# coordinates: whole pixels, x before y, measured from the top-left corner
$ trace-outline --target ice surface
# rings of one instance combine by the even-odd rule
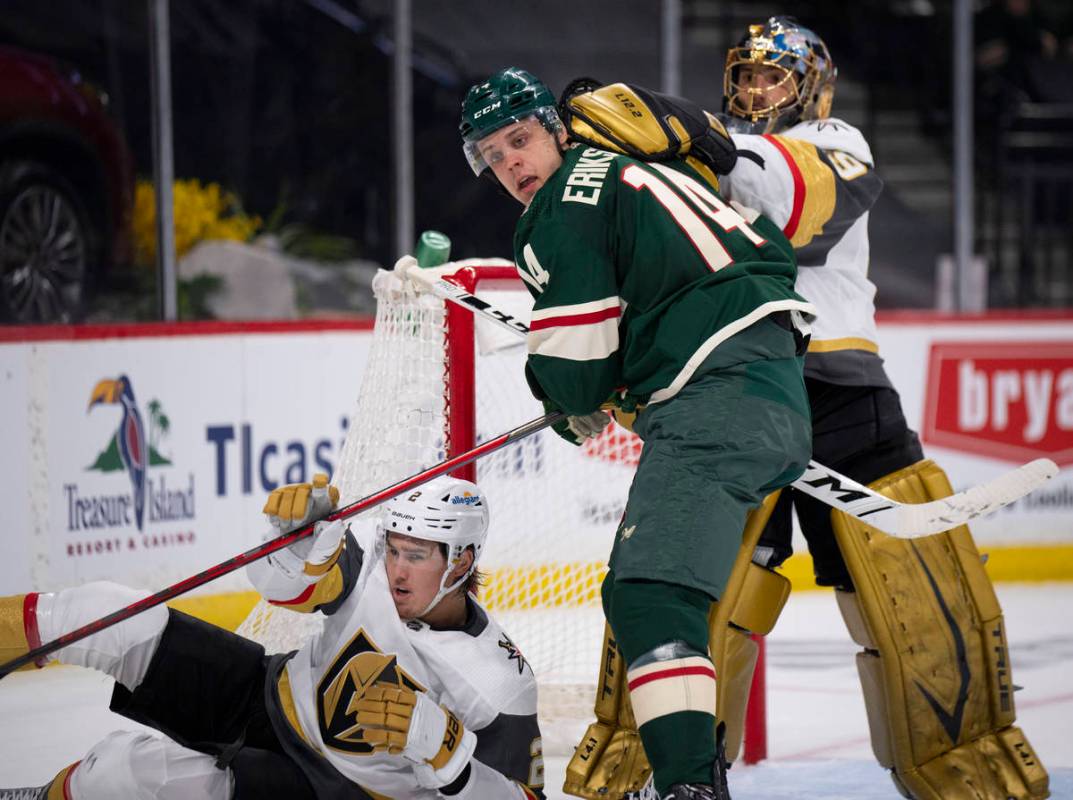
[[[794,595],[768,642],[769,759],[757,766],[736,765],[729,774],[733,800],[899,800],[900,796],[873,758],[853,658],[856,647],[848,640],[830,592],[807,592]],[[1051,774],[1052,797],[1056,800],[1073,800],[1073,586],[1067,584],[999,585],[998,592],[1006,616],[1014,683],[1025,688],[1016,695],[1018,721]],[[107,711],[111,679],[73,666],[12,675],[0,682],[0,787],[42,784],[63,766],[79,759],[92,744],[110,730],[141,727]],[[558,800],[566,759],[547,760],[548,799]]]

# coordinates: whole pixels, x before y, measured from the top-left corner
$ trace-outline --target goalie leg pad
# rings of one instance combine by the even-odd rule
[[[853,639],[865,649],[857,658],[876,758],[892,771],[897,787],[914,800],[966,800],[987,797],[1035,800],[1048,796],[1046,772],[1021,732],[1012,726],[1015,716],[1011,675],[1001,608],[967,526],[913,541],[891,538],[844,514],[833,512],[832,525],[856,592],[838,592],[839,605]],[[953,494],[944,472],[926,459],[874,482],[870,487],[901,502],[925,502]],[[992,793],[979,794],[983,786]]]
[[[749,636],[750,632],[765,634],[771,630],[789,594],[789,582],[782,576],[753,564],[752,553],[778,498],[775,492],[749,516],[741,545],[721,600],[711,605],[708,619],[709,651],[719,677],[716,686],[716,717],[726,724],[727,759],[731,760],[738,755],[743,737],[745,709],[757,655],[757,645]],[[564,793],[594,800],[612,800],[642,789],[652,770],[641,743],[631,703],[625,688],[625,663],[609,625],[605,631],[595,707],[596,722],[590,725],[567,767]]]
[[[216,768],[214,757],[185,748],[169,740],[139,732],[119,731],[110,734],[95,745],[71,773],[68,784],[70,800],[111,800],[115,798],[156,798],[160,800],[183,800],[195,797],[210,800],[229,800],[232,795],[232,780],[229,771]]]
[[[567,766],[563,790],[567,794],[593,800],[622,797],[628,792],[640,791],[652,770],[643,749],[625,686],[626,665],[610,627],[605,623],[600,672],[598,679],[595,707],[596,722],[590,724]]]
[[[56,651],[53,657],[62,663],[88,667],[105,672],[122,685],[132,689],[137,687],[144,677],[168,621],[168,612],[165,606],[159,605]],[[42,642],[47,642],[148,596],[149,592],[134,589],[114,583],[102,581],[38,596],[36,620]]]

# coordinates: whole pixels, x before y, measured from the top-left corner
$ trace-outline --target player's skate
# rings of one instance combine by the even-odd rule
[[[723,787],[700,784],[675,784],[661,800],[729,800],[730,796],[726,791],[725,784]]]
[[[623,800],[660,800],[659,796],[654,787],[653,778],[650,773],[647,781],[641,789],[635,792],[628,792],[623,795]]]
[[[726,777],[728,767],[725,756],[725,723],[720,722],[716,731],[717,758],[713,767],[713,784],[676,784],[670,787],[662,797],[655,791],[652,776],[640,791],[626,796],[627,800],[731,800]]]

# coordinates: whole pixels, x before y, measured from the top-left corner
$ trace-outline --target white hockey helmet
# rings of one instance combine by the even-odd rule
[[[446,567],[440,582],[440,591],[422,613],[426,613],[448,593],[464,583],[475,570],[487,536],[489,521],[488,503],[482,491],[473,482],[442,475],[426,483],[413,491],[386,502],[379,526],[381,542],[385,541],[388,533],[395,533],[445,544],[447,548]],[[471,546],[474,554],[473,563],[466,573],[448,587],[443,584],[463,554]]]

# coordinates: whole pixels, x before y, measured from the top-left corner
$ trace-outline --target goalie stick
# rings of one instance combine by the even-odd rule
[[[60,636],[0,665],[0,680],[23,665],[42,659],[49,654],[187,592],[250,563],[291,545],[311,535],[317,521],[331,521],[348,518],[385,502],[417,486],[540,431],[567,418],[563,412],[556,412],[532,420],[464,452],[356,501],[296,530],[270,540],[245,552],[83,626]]]
[[[887,534],[899,538],[916,538],[946,531],[993,512],[1026,495],[1056,475],[1059,469],[1051,459],[1041,458],[1032,461],[987,482],[942,499],[918,504],[899,503],[815,461],[810,461],[804,474],[792,484],[794,488]],[[444,268],[428,270],[406,263],[401,271],[403,276],[421,284],[434,294],[519,335],[526,335],[530,329],[525,323],[475,296],[451,280]]]

